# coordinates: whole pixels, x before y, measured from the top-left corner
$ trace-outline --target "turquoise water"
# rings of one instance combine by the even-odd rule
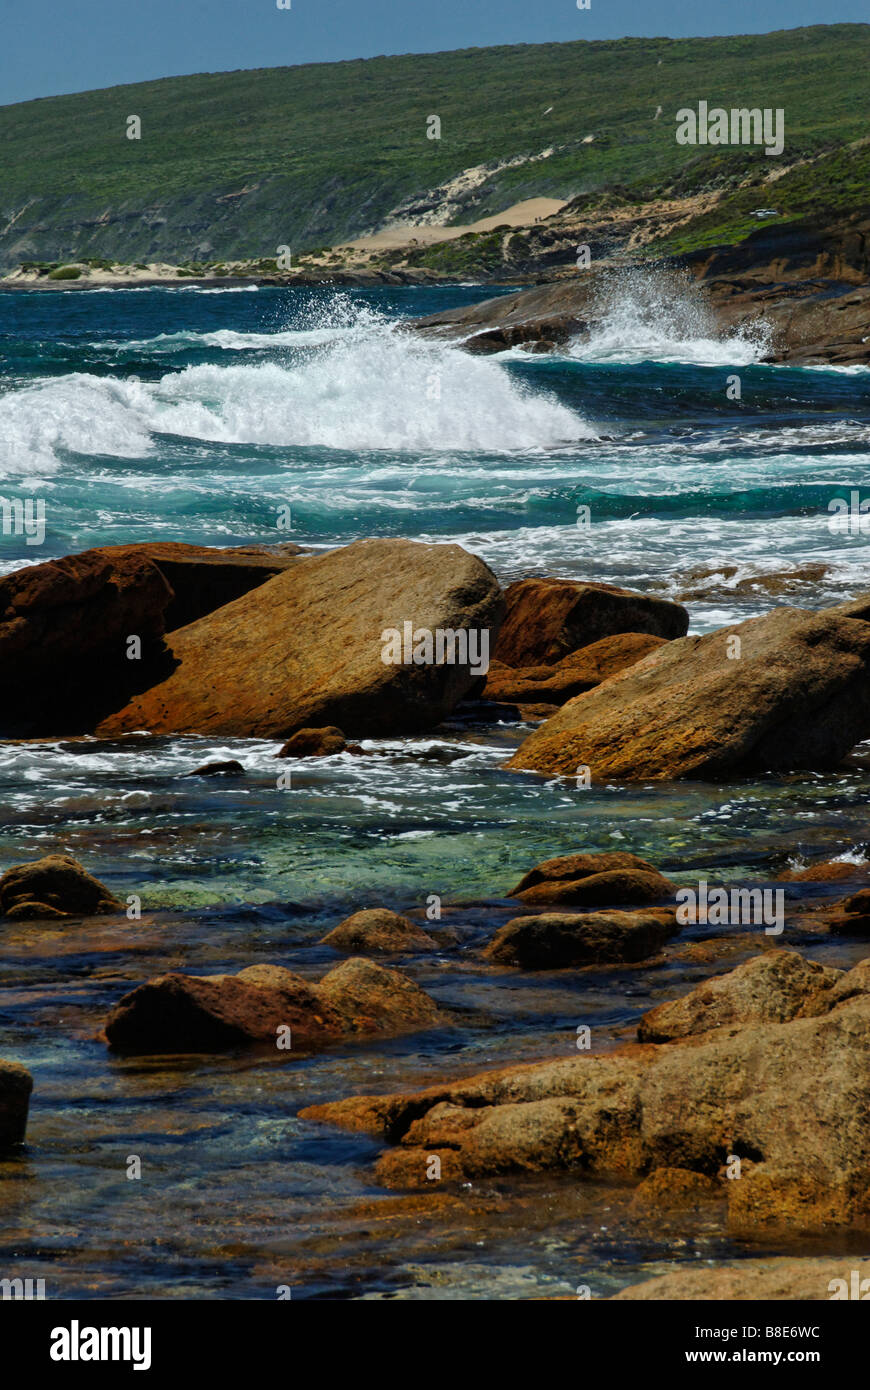
[[[529,976],[484,969],[474,952],[513,911],[505,893],[541,857],[582,849],[633,849],[678,879],[762,881],[809,854],[865,856],[868,777],[862,749],[841,772],[713,785],[610,786],[585,791],[503,771],[523,727],[483,723],[471,708],[422,738],[368,741],[370,756],[299,763],[290,792],[275,790],[274,743],[173,737],[0,746],[0,866],[57,850],[72,853],[121,895],[141,894],[144,921],[55,932],[25,924],[1,928],[0,1052],[29,1066],[36,1084],[26,1152],[0,1166],[0,1272],[14,1264],[61,1295],[269,1297],[280,1282],[300,1297],[520,1297],[572,1288],[578,1264],[595,1291],[619,1287],[673,1252],[673,1241],[601,1212],[612,1199],[563,1180],[483,1185],[457,1206],[433,1207],[422,1227],[399,1207],[392,1226],[369,1210],[397,1201],[373,1189],[367,1165],[377,1146],[297,1120],[308,1100],[400,1087],[570,1048],[577,1018],[620,1030],[699,971],[677,953],[658,968]],[[158,539],[226,545],[291,539],[317,549],[376,534],[458,541],[485,558],[504,582],[530,573],[589,578],[676,596],[688,590],[693,632],[749,616],[783,600],[740,581],[816,565],[789,601],[819,607],[868,589],[866,537],[831,534],[827,504],[863,485],[870,451],[870,372],[764,366],[765,330],[722,342],[694,303],[666,303],[629,281],[593,340],[552,357],[475,357],[402,331],[402,319],[480,299],[480,287],[336,291],[172,289],[0,295],[0,497],[43,499],[47,526],[42,546],[0,535],[0,573],[96,544]],[[431,892],[441,896],[459,946],[402,967],[458,1014],[451,1029],[289,1063],[256,1056],[139,1062],[113,1060],[96,1036],[112,1003],[136,983],[167,968],[211,972],[268,960],[317,976],[336,959],[316,941],[349,911],[376,903],[418,912]],[[731,1248],[716,1221],[684,1235],[683,1258],[710,1258]],[[204,761],[232,757],[246,768],[245,780],[197,782],[182,775]],[[791,923],[785,938],[840,964],[867,952],[808,938]],[[143,1182],[125,1180],[127,1154],[143,1156]],[[795,902],[823,894],[819,885],[795,889]],[[289,506],[293,530],[278,529],[279,510]],[[732,375],[740,376],[741,400],[725,394]],[[696,574],[727,563],[731,577]]]

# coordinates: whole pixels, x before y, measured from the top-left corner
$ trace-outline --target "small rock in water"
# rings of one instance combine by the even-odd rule
[[[493,962],[528,969],[559,969],[597,964],[632,963],[647,959],[656,954],[665,942],[677,932],[675,912],[659,909],[631,913],[615,911],[582,914],[548,913],[514,919],[500,927],[484,951],[484,956]]]
[[[30,1096],[33,1085],[32,1077],[24,1068],[16,1064],[0,1059],[0,1152],[4,1152],[24,1141]]]
[[[358,746],[349,747],[342,730],[334,726],[327,726],[322,728],[304,728],[299,730],[285,743],[276,756],[282,758],[327,757],[346,751],[361,752]]]
[[[437,948],[436,941],[407,918],[386,909],[369,909],[355,913],[340,923],[322,938],[320,944],[351,953],[429,951]]]
[[[558,904],[584,906],[589,908],[621,905],[641,905],[660,901],[674,895],[675,886],[646,861],[630,853],[617,851],[608,853],[575,854],[545,861],[527,873],[509,895],[531,905]]]
[[[109,1045],[121,1052],[144,1055],[214,1051],[266,1041],[285,1051],[309,1051],[343,1038],[358,1036],[389,1036],[436,1025],[445,1020],[436,1004],[425,992],[398,972],[358,957],[349,959],[327,973],[319,982],[307,980],[282,967],[267,965],[248,967],[236,975],[196,976],[171,973],[147,982],[123,997],[110,1013],[104,1030]]]
[[[13,919],[48,919],[100,915],[125,911],[123,905],[105,886],[92,876],[72,856],[50,855],[31,863],[14,866],[7,870],[0,879],[0,915]]]

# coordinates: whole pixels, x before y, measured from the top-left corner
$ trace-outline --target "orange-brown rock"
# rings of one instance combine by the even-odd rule
[[[832,987],[845,972],[806,959],[795,951],[773,950],[749,960],[727,973],[706,981],[678,999],[661,1004],[644,1015],[637,1028],[640,1042],[664,1042],[706,1032],[722,1026],[784,1022],[799,1015],[813,996]]]
[[[633,664],[663,644],[666,639],[651,634],[637,633],[624,633],[606,637],[564,657],[553,665],[527,666],[516,669],[497,661],[491,663],[483,698],[497,702],[516,702],[524,704],[547,703],[559,705]]]
[[[335,724],[354,737],[419,731],[437,724],[480,679],[469,664],[395,664],[384,660],[386,632],[410,625],[414,631],[485,630],[493,641],[502,616],[503,602],[497,581],[484,563],[455,545],[429,545],[403,540],[365,540],[312,558],[302,557],[289,569],[246,595],[172,634],[168,644],[175,668],[170,675],[100,724],[98,732],[106,736],[137,729],[285,738],[302,728]]]
[[[376,908],[362,910],[345,919],[323,937],[320,944],[356,954],[426,951],[437,949],[437,942],[407,918],[389,910]]]
[[[588,908],[646,904],[660,902],[674,894],[675,886],[646,861],[628,852],[615,851],[599,853],[581,853],[559,857],[543,862],[527,873],[509,895],[533,906],[558,905],[584,906]]]
[[[334,726],[329,726],[322,728],[304,728],[297,731],[282,747],[276,756],[281,758],[323,757],[331,756],[348,750],[348,745],[342,730]]]
[[[665,1211],[692,1210],[724,1197],[723,1189],[715,1180],[703,1174],[686,1169],[673,1167],[662,1167],[656,1169],[638,1185],[632,1197],[630,1208],[636,1214],[655,1214]]]
[[[813,613],[786,607],[706,635],[673,640],[637,663],[575,699],[530,734],[507,765],[514,769],[569,775],[589,767],[592,779],[716,778],[736,773],[835,766],[870,730],[870,623],[832,611]]]
[[[688,613],[681,606],[656,596],[637,593],[607,585],[548,578],[529,578],[512,583],[506,591],[506,614],[493,654],[494,659],[509,667],[535,667],[554,664],[569,654],[617,634],[650,634],[666,639],[684,636],[688,628]]]
[[[166,631],[172,631],[212,612],[287,570],[304,551],[302,547],[290,542],[221,548],[174,542],[146,542],[103,548],[90,552],[113,561],[140,556],[154,563],[167,580],[172,590],[172,599],[165,613]]]
[[[811,1301],[830,1300],[836,1297],[860,1297],[861,1282],[870,1278],[870,1261],[854,1255],[834,1258],[780,1257],[764,1259],[742,1259],[735,1263],[699,1268],[683,1264],[666,1274],[628,1287],[613,1296],[613,1300],[672,1300],[733,1302],[738,1301],[763,1302],[768,1300]],[[859,1292],[854,1296],[850,1291],[853,1285],[852,1271],[856,1272]]]
[[[106,887],[90,874],[72,856],[50,855],[32,862],[10,867],[0,879],[0,915],[13,919],[84,917],[124,912],[124,906]]]
[[[834,915],[829,919],[829,930],[836,934],[862,937],[870,934],[870,889],[863,889],[844,899],[836,906]]]
[[[552,858],[542,862],[527,872],[515,887],[509,892],[508,897],[521,897],[528,890],[542,884],[572,882],[603,873],[608,873],[620,870],[635,870],[654,874],[658,872],[652,864],[633,853],[622,851],[582,852]]]
[[[629,912],[616,911],[574,914],[550,913],[513,919],[498,929],[482,954],[495,963],[531,970],[549,970],[600,964],[633,963],[653,957],[677,930],[675,912],[664,909]]]
[[[97,718],[125,701],[159,669],[166,612],[173,598],[171,587],[153,561],[139,554],[113,558],[91,551],[19,570],[0,579],[0,733],[8,736],[88,732]],[[127,659],[128,638],[140,638],[141,658]]]
[[[682,1041],[641,1045],[507,1068],[388,1097],[363,1097],[304,1109],[302,1117],[380,1133],[403,1152],[381,1161],[392,1185],[418,1185],[427,1155],[450,1151],[450,1174],[465,1179],[508,1172],[569,1170],[579,1179],[638,1182],[658,1168],[682,1168],[714,1179],[724,1164],[746,1163],[746,1174],[722,1184],[742,1226],[752,1219],[752,1203],[735,1194],[745,1181],[760,1195],[760,1230],[772,1229],[773,1203],[791,1232],[823,1231],[832,1224],[869,1229],[868,1178],[870,1159],[870,994],[856,993],[837,998],[838,980],[820,1006],[821,992],[809,997],[825,1011],[776,1023],[726,1027]]]
[[[178,543],[145,543],[94,549],[18,570],[0,579],[0,732],[24,735],[90,732],[101,718],[125,704],[132,695],[154,683],[167,669],[163,633],[213,610],[287,568],[298,550],[298,546],[252,547],[224,550]],[[130,657],[129,638],[139,638],[141,653]]]
[[[307,1051],[344,1038],[358,1036],[388,1036],[437,1024],[443,1019],[431,998],[403,975],[363,959],[351,958],[329,972],[320,982],[311,982],[283,968],[269,965],[249,967],[235,975],[201,977],[171,973],[146,983],[122,998],[110,1013],[105,1030],[108,1043],[118,1051],[133,1054],[207,1052],[259,1042],[276,1044],[282,1029],[291,1029],[292,1049]]]
[[[866,880],[870,871],[870,864],[860,864],[839,860],[820,862],[801,869],[790,869],[778,874],[779,881],[807,882],[835,882],[855,880]]]

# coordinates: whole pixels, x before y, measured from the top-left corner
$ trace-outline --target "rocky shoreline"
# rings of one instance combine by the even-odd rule
[[[114,1054],[135,1057],[283,1049],[288,1063],[334,1046],[456,1027],[457,1016],[407,975],[407,964],[431,955],[498,977],[647,969],[694,951],[703,978],[642,1013],[634,1038],[594,1028],[569,1057],[510,1065],[412,1089],[305,1105],[298,1117],[315,1135],[339,1126],[386,1144],[372,1171],[385,1190],[436,1195],[495,1178],[553,1174],[630,1197],[636,1217],[652,1212],[667,1226],[696,1210],[717,1211],[730,1235],[760,1244],[867,1232],[870,1147],[870,963],[859,954],[870,933],[870,890],[866,863],[821,860],[764,883],[732,885],[724,910],[706,890],[696,916],[710,931],[702,952],[684,939],[686,871],[674,878],[630,851],[578,852],[533,864],[501,901],[488,903],[489,939],[471,947],[455,906],[445,925],[415,908],[361,910],[331,926],[320,943],[338,962],[313,976],[272,961],[217,975],[171,968],[119,993],[100,1034]],[[524,737],[510,764],[519,774],[564,777],[578,785],[835,767],[870,731],[870,599],[862,597],[816,613],[788,605],[700,638],[686,635],[691,614],[679,603],[606,585],[530,577],[503,589],[485,563],[457,546],[371,539],[315,555],[292,546],[221,549],[169,544],[108,547],[21,569],[0,580],[0,651],[17,678],[0,686],[0,730],[6,739],[141,737],[141,733],[216,733],[275,740],[276,782],[308,759],[378,756],[347,740],[434,727],[461,707],[519,727]],[[128,902],[71,857],[55,856],[6,868],[0,882],[0,923],[76,935],[94,918],[131,930]],[[841,1267],[807,1256],[757,1262],[752,1283],[771,1297],[824,1297]],[[623,1291],[620,1298],[739,1297],[727,1268],[679,1272]],[[0,1142],[8,1153],[23,1141],[32,1081],[23,1067],[0,1062]],[[428,638],[438,632],[487,634],[485,664],[458,642],[440,663]],[[838,965],[781,944],[784,927],[805,942],[823,941],[840,954]],[[384,633],[411,627],[401,660],[384,661]],[[49,676],[60,664],[78,674],[59,697]],[[226,763],[192,770],[243,779],[243,765]],[[764,916],[765,894],[781,894],[782,919]]]

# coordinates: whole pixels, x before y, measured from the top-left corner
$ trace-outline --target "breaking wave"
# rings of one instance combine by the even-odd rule
[[[350,323],[314,323],[296,332],[241,334],[223,331],[198,336],[207,345],[233,349],[274,347],[281,360],[255,364],[194,365],[147,383],[134,378],[77,373],[41,381],[0,395],[0,474],[53,470],[64,451],[101,456],[142,457],[152,450],[155,435],[175,435],[203,441],[274,446],[311,446],[347,450],[433,451],[511,451],[548,448],[596,434],[580,416],[548,394],[523,385],[500,363],[470,357],[461,350],[419,338],[363,309]]]

